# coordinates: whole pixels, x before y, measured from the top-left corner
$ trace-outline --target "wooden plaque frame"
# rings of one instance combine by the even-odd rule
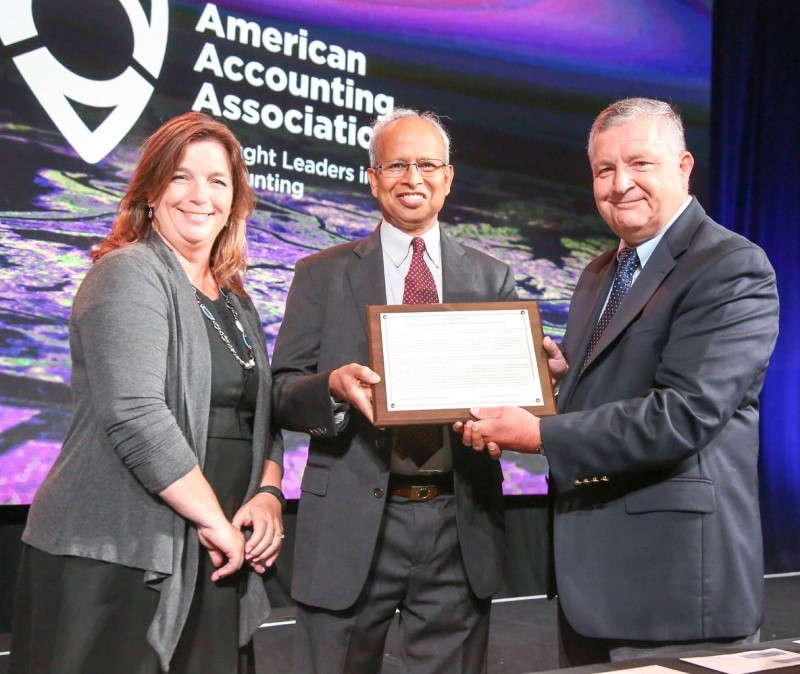
[[[428,409],[424,410],[390,410],[387,403],[386,376],[384,361],[382,314],[412,312],[497,311],[518,310],[527,312],[536,356],[536,367],[544,398],[541,405],[523,407],[537,416],[556,414],[556,406],[547,363],[547,356],[542,344],[543,334],[538,303],[534,301],[511,301],[503,302],[448,303],[418,305],[369,305],[367,309],[370,361],[370,367],[381,376],[381,380],[373,389],[373,404],[374,424],[379,427],[437,423],[447,424],[470,418],[469,408]],[[425,382],[420,382],[420,386],[425,386]]]

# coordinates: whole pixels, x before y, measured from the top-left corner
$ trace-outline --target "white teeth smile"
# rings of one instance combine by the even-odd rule
[[[400,201],[411,203],[417,203],[424,200],[424,195],[417,193],[413,193],[409,194],[404,194],[397,196]]]
[[[211,213],[197,213],[182,211],[187,218],[198,220],[203,220],[211,216]]]

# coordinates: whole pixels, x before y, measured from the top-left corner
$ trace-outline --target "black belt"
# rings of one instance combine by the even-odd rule
[[[399,496],[414,501],[426,501],[431,500],[442,494],[452,494],[454,490],[452,473],[438,474],[400,475],[394,474],[390,475],[388,487],[388,493],[393,496]]]

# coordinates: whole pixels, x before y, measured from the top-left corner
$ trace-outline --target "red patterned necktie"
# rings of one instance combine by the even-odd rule
[[[442,447],[442,425],[415,425],[398,427],[395,433],[394,449],[401,459],[409,458],[420,468]],[[438,294],[433,276],[424,259],[425,243],[421,237],[413,237],[412,242],[413,253],[410,266],[405,278],[403,300],[403,304],[430,304],[439,302]]]
[[[412,242],[413,253],[410,266],[405,278],[403,304],[431,304],[439,302],[437,290],[433,276],[424,259],[425,243],[421,237],[413,237]]]
[[[585,368],[592,353],[628,291],[632,285],[633,275],[639,261],[637,252],[635,248],[625,247],[617,255],[618,264],[613,283],[611,292],[605,308],[593,331],[585,358],[581,368]]]

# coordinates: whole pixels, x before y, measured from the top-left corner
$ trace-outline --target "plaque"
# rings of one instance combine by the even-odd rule
[[[555,414],[556,409],[547,362],[547,355],[542,345],[543,335],[538,304],[533,301],[450,303],[418,305],[373,305],[367,307],[369,332],[370,367],[382,377],[373,390],[374,424],[379,427],[414,424],[449,423],[469,418],[469,408],[477,407],[520,406],[539,416]]]

